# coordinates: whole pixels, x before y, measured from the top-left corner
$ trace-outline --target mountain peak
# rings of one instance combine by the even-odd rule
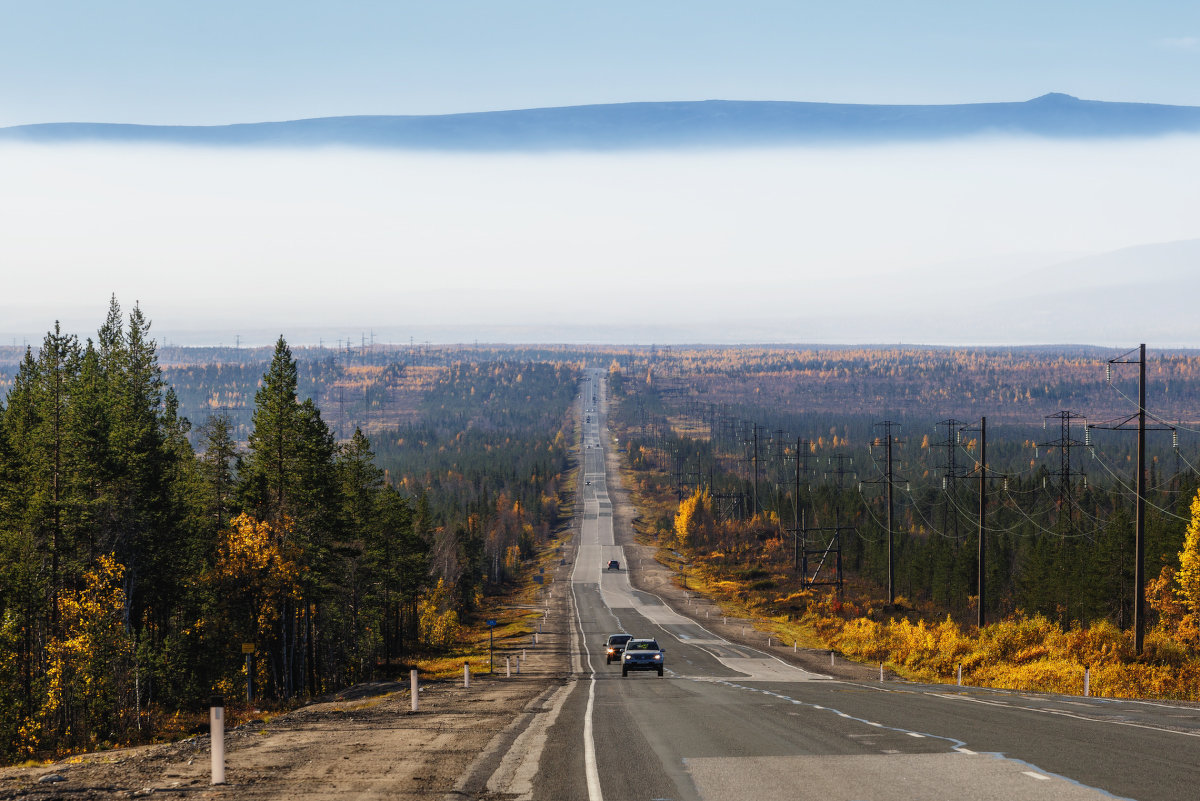
[[[1043,104],[1058,103],[1062,104],[1065,103],[1079,102],[1079,98],[1068,94],[1056,92],[1051,92],[1035,98],[1026,102]]]

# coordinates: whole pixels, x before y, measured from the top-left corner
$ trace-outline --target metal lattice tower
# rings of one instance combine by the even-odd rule
[[[1090,446],[1089,437],[1085,433],[1085,441],[1072,438],[1071,432],[1072,424],[1081,420],[1086,432],[1086,419],[1084,415],[1074,413],[1068,410],[1063,410],[1056,414],[1045,416],[1045,428],[1049,430],[1048,421],[1059,420],[1060,435],[1059,439],[1042,443],[1038,443],[1038,447],[1058,448],[1060,455],[1060,467],[1058,473],[1058,492],[1060,515],[1065,509],[1068,521],[1073,520],[1075,503],[1072,488],[1075,478],[1082,478],[1086,486],[1086,475],[1080,471],[1073,471],[1071,465],[1071,448]]]

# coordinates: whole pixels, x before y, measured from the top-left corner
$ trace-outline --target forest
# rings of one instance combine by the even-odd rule
[[[416,654],[446,648],[569,514],[568,472],[575,376],[572,366],[495,358],[443,366],[422,377],[405,420],[375,427],[372,442],[359,426],[337,436],[314,399],[323,367],[296,359],[283,336],[256,366],[196,365],[172,373],[162,368],[148,319],[136,305],[126,316],[114,297],[96,337],[83,341],[56,328],[9,373],[0,410],[0,761],[21,760],[171,736],[178,713],[201,709],[213,692],[235,698],[251,689],[257,703],[286,705],[379,675],[391,677]],[[217,403],[193,425],[183,413],[172,374],[190,378],[189,392],[218,400],[225,391],[241,393],[249,410],[241,425]]]
[[[703,488],[711,494],[714,514],[726,520],[771,519],[751,537],[787,536],[779,556],[790,563],[808,528],[845,526],[839,544],[845,570],[887,585],[887,488],[891,476],[894,590],[911,601],[928,600],[964,617],[976,594],[979,527],[980,419],[954,419],[963,409],[949,404],[942,413],[927,404],[941,390],[927,385],[925,402],[909,417],[872,404],[846,404],[840,412],[799,410],[779,403],[777,392],[759,392],[761,386],[785,385],[780,376],[746,389],[746,370],[728,369],[728,380],[701,359],[694,374],[677,362],[664,391],[656,371],[632,379],[616,368],[613,381],[623,400],[618,416],[633,468],[659,474],[679,501]],[[986,610],[999,615],[1021,610],[1042,613],[1062,623],[1106,618],[1127,626],[1131,615],[1135,431],[1087,430],[1082,418],[1051,416],[1047,426],[997,422],[987,411],[987,491],[990,501],[985,527]],[[1150,433],[1159,437],[1148,461],[1146,564],[1154,576],[1177,557],[1197,483],[1194,428],[1182,424]],[[963,364],[987,386],[1018,385],[1017,377]],[[1156,365],[1147,376],[1192,370]],[[965,381],[962,392],[973,397],[989,393]],[[655,523],[661,531],[671,527],[665,515]],[[906,366],[876,370],[903,373]]]

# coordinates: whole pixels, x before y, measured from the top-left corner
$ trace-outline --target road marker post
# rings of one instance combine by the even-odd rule
[[[210,702],[211,775],[211,785],[225,784],[224,708],[223,696],[212,696]]]
[[[835,654],[834,650],[830,650],[829,655],[830,655],[830,659],[831,667],[835,667]]]
[[[957,685],[962,687],[962,665],[960,662],[957,667]]]
[[[1084,697],[1090,697],[1090,666],[1085,666],[1084,673],[1084,689],[1083,693]]]
[[[521,657],[516,658],[516,672],[519,676],[521,669],[521,662],[524,655],[524,651]]]
[[[241,650],[245,657],[246,685],[246,701],[248,705],[253,704],[253,676],[255,643],[241,643]]]
[[[881,683],[885,681],[884,674],[884,666],[882,662],[880,664],[880,681]]]
[[[506,678],[511,678],[511,661],[510,657],[506,655],[505,658],[505,662]]]
[[[469,662],[464,661],[463,666],[463,672],[464,688],[470,688],[470,676],[471,678]]]
[[[419,707],[418,669],[410,669],[410,675],[411,712],[417,712]]]

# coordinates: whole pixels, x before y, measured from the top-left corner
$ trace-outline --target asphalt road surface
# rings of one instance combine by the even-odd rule
[[[748,647],[726,641],[630,583],[622,546],[629,536],[614,531],[609,486],[618,477],[605,473],[605,452],[613,443],[606,429],[603,373],[590,370],[582,391],[584,473],[582,530],[571,581],[575,613],[576,682],[555,711],[531,791],[532,799],[607,801],[820,799],[824,801],[963,799],[1200,799],[1200,709],[1167,703],[1104,700],[897,682],[849,682],[806,671]],[[622,679],[618,664],[606,665],[602,646],[608,634],[618,632],[657,639],[666,652],[666,676],[644,671]],[[614,558],[622,564],[617,572],[605,567]]]

